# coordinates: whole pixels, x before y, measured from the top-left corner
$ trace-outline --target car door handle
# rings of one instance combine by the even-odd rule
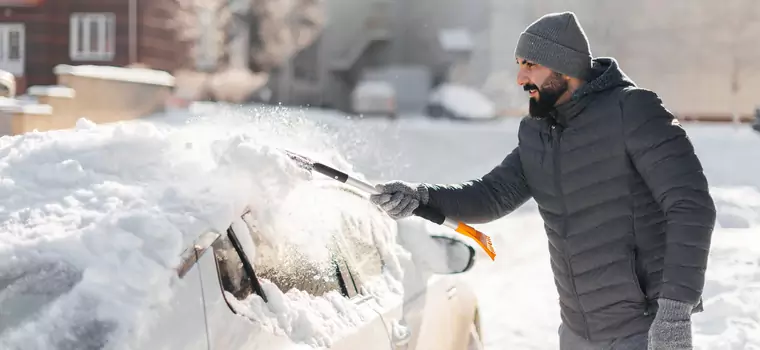
[[[396,350],[403,350],[408,348],[409,343],[411,339],[411,330],[407,326],[402,324],[398,321],[394,321],[392,324],[392,336],[393,348]]]
[[[447,289],[447,295],[448,299],[450,299],[454,298],[457,294],[457,290],[456,286],[452,286]]]

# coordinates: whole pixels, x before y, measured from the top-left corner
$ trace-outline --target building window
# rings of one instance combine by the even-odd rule
[[[24,24],[14,24],[4,23],[0,25],[0,69],[7,71],[17,76],[23,76],[24,72],[24,52],[25,40],[24,36],[25,32]]]
[[[113,60],[115,52],[115,17],[113,13],[72,13],[70,21],[70,56],[72,60],[79,61],[108,61]]]

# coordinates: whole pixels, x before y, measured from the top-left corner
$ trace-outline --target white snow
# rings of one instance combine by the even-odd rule
[[[75,90],[71,88],[66,86],[56,85],[45,86],[41,85],[37,85],[27,88],[27,94],[34,96],[47,96],[54,97],[75,98]]]
[[[37,104],[35,101],[14,98],[0,97],[0,112],[11,113],[18,113],[38,115],[52,115],[52,107],[45,104]]]
[[[222,232],[247,206],[255,215],[262,236],[273,248],[301,248],[313,256],[326,253],[328,236],[343,228],[356,235],[367,231],[363,224],[381,233],[375,236],[388,255],[395,248],[389,218],[377,214],[368,222],[366,209],[343,197],[321,196],[319,204],[308,198],[320,181],[310,181],[310,176],[274,147],[284,147],[309,155],[320,155],[320,161],[351,171],[337,153],[330,151],[330,139],[303,119],[284,116],[272,109],[250,113],[247,117],[216,114],[200,118],[178,128],[141,121],[99,126],[83,119],[78,122],[76,129],[0,137],[0,262],[0,349],[50,349],[97,340],[97,327],[109,327],[108,340],[127,348],[127,336],[141,336],[151,325],[154,310],[171,298],[174,270],[183,249],[208,228]],[[250,313],[273,328],[290,334],[295,340],[315,345],[324,344],[364,320],[345,300],[333,296],[328,304],[293,291],[274,297],[277,302],[264,305],[257,296],[246,301]],[[381,280],[371,284],[370,292],[390,298],[397,297],[399,269],[390,269]],[[272,315],[280,311],[293,316]],[[265,286],[274,295],[272,284]]]
[[[496,110],[495,104],[474,88],[462,85],[449,83],[443,83],[431,95],[431,102],[437,103],[450,110],[462,118],[483,119],[490,119],[495,117]]]
[[[153,69],[133,67],[125,67],[94,65],[79,65],[75,66],[63,64],[60,64],[54,67],[54,74],[59,75],[72,75],[84,77],[106,79],[157,85],[174,86],[174,77],[167,72]]]

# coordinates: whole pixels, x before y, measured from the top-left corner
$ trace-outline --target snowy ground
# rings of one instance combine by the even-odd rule
[[[133,307],[143,302],[162,303],[168,279],[166,274],[145,275],[143,269],[175,263],[150,255],[175,250],[188,239],[174,230],[222,226],[233,217],[239,206],[281,199],[291,187],[302,183],[300,175],[278,156],[250,141],[261,139],[312,154],[347,171],[357,171],[374,180],[396,179],[437,182],[458,182],[480,176],[501,160],[515,145],[517,120],[473,124],[415,119],[392,122],[380,119],[348,120],[326,112],[308,112],[308,119],[324,122],[324,127],[311,128],[296,120],[279,120],[272,109],[264,112],[246,108],[237,112],[213,111],[212,124],[177,134],[166,131],[188,122],[185,115],[154,119],[151,125],[134,128],[117,127],[106,132],[85,123],[73,132],[34,134],[0,140],[0,255],[0,283],[16,283],[17,288],[0,295],[0,305],[8,297],[23,295],[39,286],[35,281],[14,281],[20,270],[41,269],[51,266],[62,283],[50,283],[41,295],[64,296],[57,306],[47,311],[43,320],[12,332],[0,321],[0,340],[16,344],[85,331],[68,328],[67,319],[92,317],[93,309],[106,318],[116,315],[129,322],[146,317]],[[744,126],[691,125],[687,128],[702,158],[717,202],[719,214],[705,292],[705,312],[694,317],[697,349],[760,349],[760,191],[760,135]],[[558,314],[555,289],[549,268],[546,238],[532,200],[515,214],[480,227],[493,238],[498,255],[494,263],[484,257],[467,277],[480,298],[487,349],[555,349]],[[131,250],[150,237],[140,236],[147,226],[172,232],[142,256]],[[131,282],[125,290],[109,290],[104,285],[113,275]],[[245,181],[249,177],[273,180],[265,187]],[[276,217],[278,211],[259,209],[258,217]],[[154,173],[150,166],[171,164],[166,172]],[[235,134],[242,129],[253,129],[245,138]],[[159,203],[158,207],[146,206],[143,197]],[[233,120],[225,116],[243,113],[244,120]],[[240,195],[247,192],[256,194],[256,200]],[[45,203],[41,207],[29,208],[30,203]],[[29,310],[10,310],[21,316]],[[250,167],[252,161],[269,166]],[[130,174],[119,180],[113,174]]]

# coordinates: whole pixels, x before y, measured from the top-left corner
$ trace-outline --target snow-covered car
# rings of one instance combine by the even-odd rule
[[[362,80],[356,86],[351,94],[352,109],[354,113],[365,115],[384,115],[392,118],[396,116],[396,92],[391,83],[385,81],[375,80]]]
[[[450,83],[443,83],[434,89],[429,96],[427,111],[429,116],[436,118],[446,118],[462,120],[491,120],[496,118],[496,111],[495,104],[480,92],[470,87],[462,85]]]
[[[0,350],[94,349],[121,350],[134,349],[302,349],[314,347],[336,349],[455,349],[478,348],[480,336],[478,303],[471,289],[456,275],[473,267],[474,249],[460,240],[434,236],[447,234],[414,225],[423,221],[396,222],[354,188],[328,178],[313,176],[272,145],[272,134],[279,140],[292,134],[301,151],[317,152],[322,160],[344,169],[351,168],[337,153],[322,149],[317,138],[303,138],[316,129],[306,121],[294,124],[263,117],[257,125],[245,120],[222,126],[216,117],[207,122],[173,124],[138,121],[99,126],[82,119],[74,129],[0,137],[0,190],[4,195],[0,215]]]
[[[441,236],[429,236],[447,257],[446,263],[433,267],[439,275],[430,278],[423,290],[385,304],[382,299],[368,290],[367,285],[372,279],[381,277],[381,271],[387,268],[377,245],[363,243],[348,236],[338,237],[327,275],[320,279],[313,278],[321,269],[313,260],[299,258],[274,264],[258,264],[249,259],[257,248],[250,234],[256,230],[250,212],[246,212],[225,232],[204,232],[185,252],[177,272],[181,280],[170,308],[161,313],[160,322],[153,328],[155,332],[144,341],[145,349],[287,349],[298,347],[299,333],[311,333],[315,324],[339,328],[342,320],[311,320],[298,314],[308,312],[284,302],[282,290],[300,294],[317,308],[330,305],[349,305],[364,319],[347,332],[321,343],[319,347],[342,350],[365,349],[482,349],[477,304],[472,290],[451,275],[469,270],[473,265],[475,253],[472,247],[452,238]],[[252,306],[275,309],[272,319],[297,319],[284,334],[270,333],[262,329],[260,316],[250,311]],[[331,318],[336,316],[327,311],[322,317]]]

